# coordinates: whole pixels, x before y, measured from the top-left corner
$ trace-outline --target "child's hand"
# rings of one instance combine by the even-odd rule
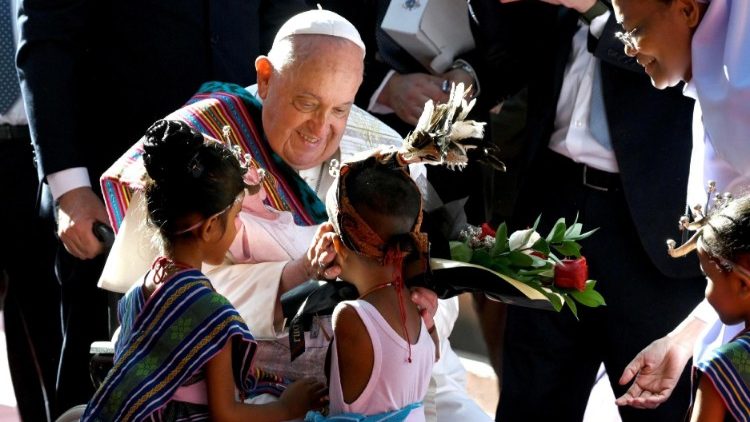
[[[428,289],[420,287],[411,288],[411,301],[416,304],[428,330],[432,330],[434,326],[434,315],[436,314],[438,305],[438,298],[436,293]]]
[[[321,408],[327,400],[327,388],[324,384],[319,382],[312,378],[305,378],[294,382],[284,391],[279,400],[283,406],[289,413],[291,419],[303,418],[308,410],[315,410]]]

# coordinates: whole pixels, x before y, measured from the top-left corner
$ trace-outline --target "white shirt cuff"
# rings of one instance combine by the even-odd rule
[[[71,168],[50,174],[46,178],[48,184],[54,200],[56,200],[67,192],[80,187],[91,187],[88,171],[85,167],[78,167],[74,168]]]
[[[390,70],[386,75],[381,83],[371,97],[368,106],[367,111],[372,112],[370,113],[387,114],[394,113],[394,110],[389,107],[384,105],[377,102],[377,100],[383,90],[390,79],[395,73],[395,70]]]

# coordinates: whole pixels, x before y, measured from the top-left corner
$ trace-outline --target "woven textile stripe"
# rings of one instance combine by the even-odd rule
[[[83,420],[142,420],[154,414],[168,404],[175,391],[189,380],[194,380],[208,361],[232,339],[236,387],[245,395],[255,387],[255,381],[251,369],[256,344],[242,319],[227,300],[214,291],[207,279],[198,270],[188,270],[176,274],[158,289],[147,301],[139,300],[141,293],[139,284],[126,294],[120,306],[120,314],[123,325],[121,333],[125,338],[118,342],[115,365],[90,403]]]
[[[704,375],[709,377],[725,404],[728,410],[737,421],[750,421],[750,333],[745,332],[734,340],[716,349],[709,358],[697,364],[698,369],[702,371]]]

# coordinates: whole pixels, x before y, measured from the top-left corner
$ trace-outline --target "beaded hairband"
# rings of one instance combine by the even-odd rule
[[[679,223],[680,229],[683,233],[683,238],[686,238],[689,231],[696,232],[680,246],[676,248],[676,242],[672,239],[667,239],[668,254],[675,258],[684,256],[696,249],[701,241],[705,228],[710,227],[709,220],[711,216],[721,216],[733,221],[733,219],[718,213],[732,202],[733,198],[732,194],[728,192],[720,193],[717,188],[715,181],[709,181],[707,185],[707,199],[704,206],[697,204],[684,215],[680,218]],[[714,256],[719,262],[720,266],[728,271],[735,271],[743,277],[750,279],[750,270],[722,256]]]

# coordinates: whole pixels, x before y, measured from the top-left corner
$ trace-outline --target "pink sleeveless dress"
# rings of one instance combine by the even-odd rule
[[[391,327],[374,306],[363,300],[341,302],[335,309],[334,314],[338,313],[346,303],[354,308],[366,327],[372,343],[374,355],[373,368],[368,383],[360,396],[350,404],[344,402],[339,370],[336,341],[334,336],[331,359],[329,390],[330,404],[330,416],[350,412],[371,415],[400,409],[410,404],[422,401],[426,395],[435,358],[435,346],[422,321],[419,338],[411,347],[412,363],[407,361],[409,351],[406,341]],[[410,412],[406,422],[425,422],[424,407],[420,406]]]

